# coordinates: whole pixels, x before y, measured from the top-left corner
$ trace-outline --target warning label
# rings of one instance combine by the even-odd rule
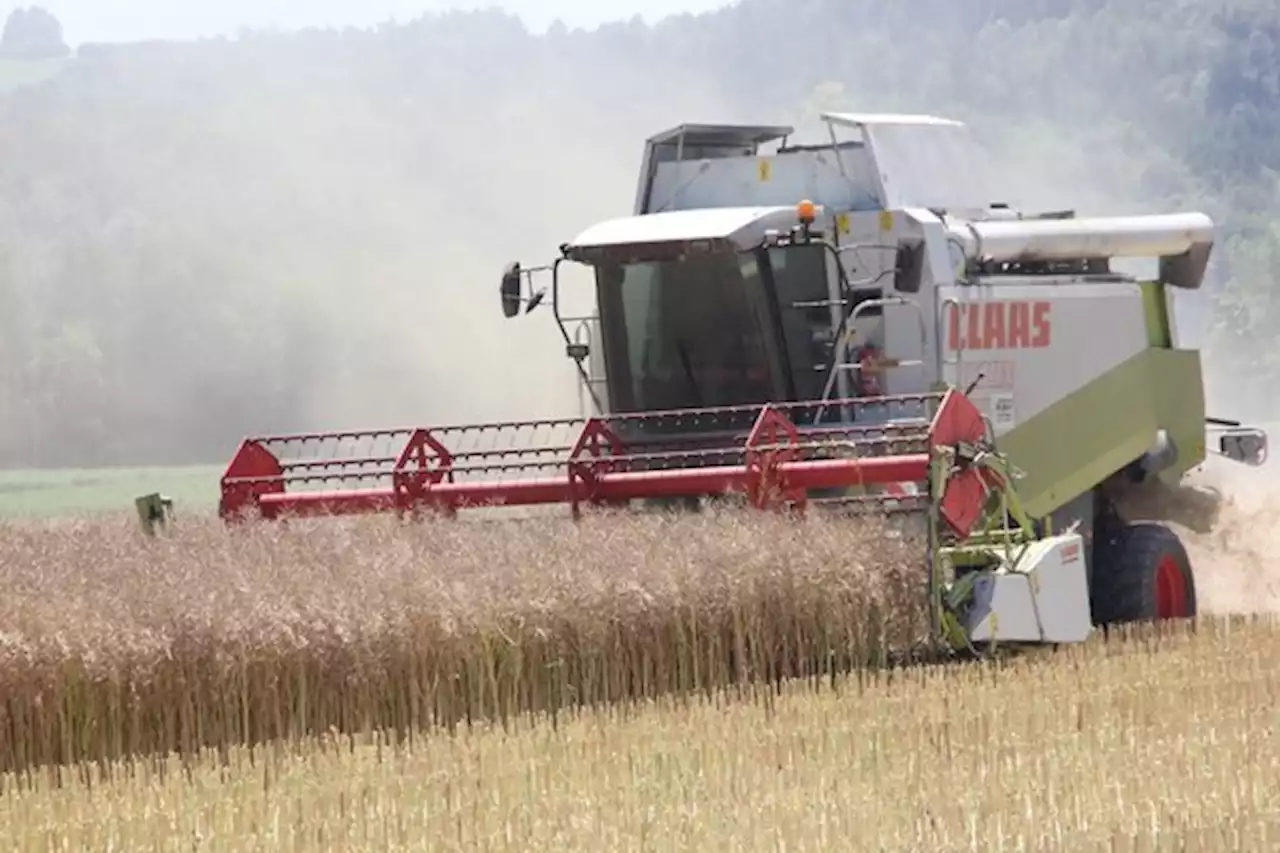
[[[1014,395],[1011,393],[991,394],[987,408],[993,427],[996,431],[1002,431],[1010,429],[1016,424],[1016,414],[1014,402]]]

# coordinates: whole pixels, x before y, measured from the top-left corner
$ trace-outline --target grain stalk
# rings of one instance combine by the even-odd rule
[[[791,520],[725,509],[687,516],[591,514],[576,526],[570,522],[502,522],[482,527],[441,520],[406,525],[382,518],[264,525],[229,532],[214,520],[191,519],[151,540],[112,520],[0,527],[0,660],[0,771],[86,761],[110,762],[131,756],[185,755],[339,732],[354,746],[359,735],[382,731],[390,743],[421,733],[540,713],[556,724],[567,709],[606,707],[625,714],[631,702],[717,696],[726,688],[748,697],[792,679],[819,680],[851,667],[883,663],[888,652],[916,644],[927,627],[921,588],[922,548],[910,539],[885,539],[874,521],[829,519]]]

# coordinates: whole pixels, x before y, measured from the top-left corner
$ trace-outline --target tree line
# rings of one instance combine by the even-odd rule
[[[1019,205],[1112,213],[1196,208],[1214,215],[1221,231],[1202,307],[1214,393],[1244,417],[1276,417],[1265,392],[1280,378],[1280,355],[1268,344],[1279,317],[1271,282],[1280,270],[1277,177],[1280,167],[1280,23],[1269,0],[992,0],[873,3],[867,0],[745,0],[718,13],[533,34],[516,17],[493,11],[430,15],[402,24],[165,43],[86,45],[64,53],[58,22],[9,16],[0,51],[0,467],[225,461],[241,436],[269,430],[537,415],[573,404],[572,371],[547,323],[504,323],[498,313],[495,280],[507,260],[539,261],[590,221],[629,210],[643,137],[682,121],[807,122],[821,109],[924,111],[966,119],[990,151],[1001,191]],[[55,75],[34,79],[17,74],[24,63],[64,57]]]

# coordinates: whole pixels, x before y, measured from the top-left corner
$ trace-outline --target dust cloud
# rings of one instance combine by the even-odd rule
[[[1186,478],[1186,486],[1215,491],[1222,500],[1216,521],[1208,532],[1198,532],[1181,525],[1171,525],[1182,536],[1195,570],[1200,609],[1208,613],[1280,613],[1280,488],[1272,462],[1259,468],[1249,468],[1226,460],[1211,458],[1203,467]]]
[[[435,114],[450,120],[441,130],[445,139],[430,152],[418,152],[419,165],[403,164],[398,173],[420,175],[414,205],[400,202],[403,185],[391,180],[380,186],[378,206],[415,215],[416,247],[401,225],[392,265],[353,289],[344,326],[375,345],[372,353],[354,353],[344,381],[314,384],[303,411],[309,423],[321,428],[392,423],[448,423],[577,415],[580,404],[576,367],[567,356],[547,299],[535,312],[508,320],[500,313],[498,284],[503,267],[512,260],[527,268],[550,263],[558,253],[558,246],[598,220],[631,214],[645,137],[682,122],[742,120],[719,96],[713,84],[678,76],[678,69],[653,69],[603,61],[571,92],[551,86],[538,91],[496,92]],[[568,316],[593,314],[594,295],[589,271],[574,265],[561,266],[561,309]],[[308,168],[319,174],[345,168],[338,157]],[[534,285],[550,287],[551,275],[536,272]],[[377,128],[364,127],[359,136],[378,136]]]
[[[616,50],[563,34],[534,40],[497,12],[364,34],[306,33],[225,43],[130,46],[96,52],[44,88],[5,101],[6,197],[0,201],[0,273],[0,412],[0,468],[226,463],[244,435],[417,426],[578,415],[579,383],[548,305],[509,321],[500,313],[499,279],[508,261],[536,267],[554,260],[560,244],[601,219],[631,214],[645,138],[683,122],[731,122],[749,119],[715,81],[670,58],[646,60],[625,31]],[[562,293],[567,315],[593,314],[594,295],[588,270],[565,264]]]
[[[1199,609],[1206,614],[1243,614],[1280,612],[1280,485],[1275,478],[1275,464],[1270,460],[1256,468],[1237,463],[1211,452],[1207,460],[1173,488],[1157,482],[1127,493],[1120,502],[1120,513],[1130,521],[1159,520],[1177,533],[1185,545],[1195,574]],[[1274,437],[1275,424],[1261,425]]]

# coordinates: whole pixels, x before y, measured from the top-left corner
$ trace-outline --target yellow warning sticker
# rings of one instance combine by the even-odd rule
[[[879,226],[881,231],[889,231],[893,229],[894,223],[893,212],[885,210],[880,212],[879,217]]]
[[[772,164],[770,159],[761,157],[758,161],[758,173],[760,182],[768,182],[771,178]]]
[[[839,213],[836,218],[836,222],[839,233],[846,234],[850,233],[850,224],[849,215],[846,213]]]

